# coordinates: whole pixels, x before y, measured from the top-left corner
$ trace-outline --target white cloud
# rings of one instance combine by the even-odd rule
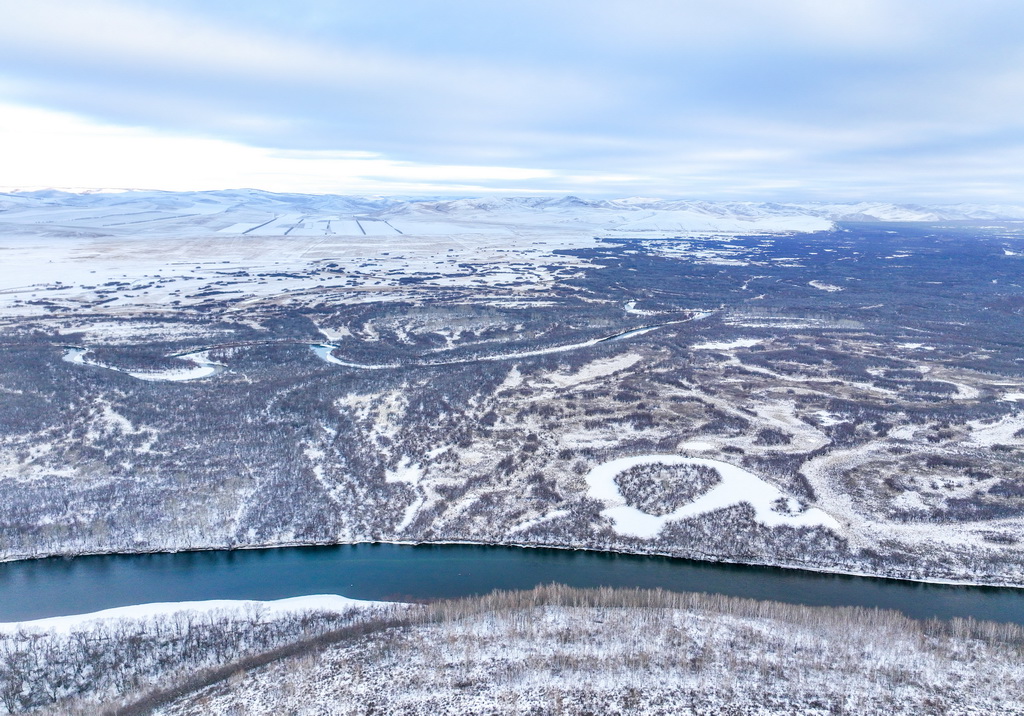
[[[586,26],[588,34],[598,36],[605,42],[642,49],[691,48],[701,53],[713,52],[758,51],[773,46],[797,53],[812,49],[834,52],[839,48],[867,54],[887,50],[904,53],[920,46],[942,19],[942,12],[921,13],[919,4],[887,0],[772,0],[718,0],[712,3],[695,0],[589,0],[572,3],[580,23]]]
[[[148,85],[160,92],[159,85],[188,83],[199,89],[214,86],[227,95],[242,93],[272,105],[276,95],[298,91],[329,93],[320,99],[344,110],[349,103],[371,102],[400,107],[405,102],[445,117],[450,107],[471,115],[520,117],[539,110],[550,111],[554,97],[561,103],[589,104],[602,98],[604,92],[580,74],[555,70],[539,73],[481,59],[470,63],[446,59],[441,52],[430,56],[405,54],[398,48],[384,50],[346,40],[334,43],[243,27],[229,27],[200,16],[150,6],[144,9],[112,0],[35,0],[31,3],[5,2],[0,38],[4,53],[23,59],[45,55],[44,63],[69,63],[110,76],[110,92],[121,82],[134,93]],[[76,76],[76,81],[89,83],[92,78]]]
[[[235,142],[162,133],[146,129],[97,124],[69,114],[0,103],[0,185],[129,188],[178,190],[253,187],[276,191],[298,191],[339,193],[491,191],[496,187],[512,191],[523,191],[515,183],[555,178],[550,170],[500,166],[432,165],[390,159],[364,151],[285,151],[247,146]],[[601,183],[609,179],[597,176],[585,178],[589,183]]]
[[[468,0],[379,0],[372,4],[295,0],[287,8],[270,0],[233,4],[146,0],[0,0],[0,102],[21,139],[4,135],[3,182],[13,184],[245,186],[296,190],[478,193],[482,191],[628,193],[785,199],[825,195],[905,200],[946,192],[948,199],[983,192],[1002,197],[1024,190],[1019,156],[1024,132],[1024,40],[1014,29],[1024,17],[1019,0],[966,3],[949,0],[719,0],[578,0],[475,3]],[[23,113],[31,107],[56,110],[33,127]]]
[[[782,125],[730,130],[760,137],[760,146],[737,150],[727,139],[679,141],[667,147],[657,142],[631,146],[635,153],[615,163],[621,171],[608,171],[609,162],[595,161],[574,170],[482,164],[438,164],[404,161],[361,150],[298,151],[256,147],[229,141],[92,122],[71,114],[0,103],[0,186],[163,189],[184,190],[250,187],[283,192],[390,194],[580,193],[595,196],[653,194],[699,198],[754,198],[950,200],[949,186],[956,185],[955,199],[1018,201],[1015,188],[1024,182],[1024,142],[1014,149],[998,146],[901,161],[882,152],[843,164],[828,160],[828,151],[863,153],[872,135],[838,130],[833,134],[804,127]],[[811,143],[800,149],[786,148],[800,134],[811,135]]]

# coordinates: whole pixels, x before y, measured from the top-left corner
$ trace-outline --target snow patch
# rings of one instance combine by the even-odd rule
[[[707,342],[699,344],[695,344],[691,349],[698,350],[730,350],[738,348],[746,348],[755,346],[763,342],[763,339],[753,338],[742,338],[727,342]]]
[[[396,532],[403,532],[412,522],[418,512],[425,502],[425,498],[420,496],[404,510],[402,518],[396,526]]]
[[[841,526],[834,518],[816,507],[795,512],[803,506],[777,488],[744,469],[720,461],[701,458],[688,458],[675,455],[648,455],[616,459],[595,467],[586,477],[588,488],[587,496],[605,503],[607,507],[600,513],[610,518],[617,534],[648,539],[656,537],[668,522],[694,517],[743,503],[752,505],[757,521],[769,527],[784,525],[794,527],[823,527],[838,532]],[[721,477],[721,482],[691,502],[666,515],[653,515],[627,505],[615,481],[616,476],[633,467],[647,464],[704,466],[715,469]],[[786,502],[787,510],[779,511],[776,507],[780,500]]]
[[[608,376],[632,367],[642,360],[642,356],[632,353],[615,356],[606,360],[597,360],[584,365],[576,372],[567,374],[563,373],[552,373],[545,376],[546,380],[559,388],[564,388],[577,385]]]
[[[909,350],[920,350],[931,351],[935,350],[935,348],[922,343],[910,342],[896,344],[900,347]]]
[[[419,483],[425,471],[419,464],[413,464],[408,457],[403,457],[395,469],[386,471],[385,481],[391,483],[404,483],[415,489]],[[396,526],[396,531],[400,532],[406,529],[412,522],[418,512],[425,502],[425,496],[419,495],[412,503],[405,508],[401,519]]]
[[[642,316],[649,316],[658,315],[659,311],[653,311],[638,309],[636,307],[637,301],[629,301],[624,306],[624,310],[627,314]]]
[[[413,465],[408,457],[404,457],[394,470],[388,470],[385,475],[386,482],[395,483],[404,483],[413,486],[417,485],[422,477],[423,471],[421,465]]]
[[[517,388],[523,383],[523,377],[517,366],[519,365],[514,365],[510,370],[501,385],[498,386],[495,391],[496,394],[502,391]]]
[[[429,451],[424,455],[428,459],[433,459],[439,456],[449,450],[451,446],[443,445]]]
[[[129,371],[88,360],[86,356],[88,349],[76,347],[67,347],[62,360],[77,365],[88,365],[124,373],[139,380],[161,382],[181,382],[201,379],[215,375],[223,371],[226,365],[209,360],[208,351],[202,351],[181,355],[176,357],[196,364],[190,367],[152,371]]]
[[[1021,444],[1021,438],[1016,437],[1016,433],[1024,429],[1024,413],[1014,413],[991,422],[984,419],[968,421],[967,423],[971,431],[970,441],[976,444],[987,447],[997,444]]]
[[[327,340],[329,342],[337,341],[345,337],[350,337],[353,335],[346,325],[338,328],[333,328],[318,326],[318,330]]]
[[[343,613],[354,608],[367,608],[384,606],[390,603],[351,599],[338,595],[311,595],[268,601],[242,600],[210,600],[155,603],[118,607],[90,613],[17,622],[0,623],[0,633],[12,633],[20,631],[33,631],[55,633],[64,633],[96,626],[114,620],[147,620],[158,617],[184,613],[202,613],[230,611],[241,612],[248,609],[258,608],[266,615],[301,612],[324,612]]]
[[[526,520],[512,527],[508,532],[515,533],[527,530],[541,523],[567,516],[570,514],[569,510],[562,509],[558,509],[535,518]]]

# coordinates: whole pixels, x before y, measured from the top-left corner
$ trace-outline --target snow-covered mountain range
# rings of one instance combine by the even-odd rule
[[[518,229],[596,232],[618,235],[630,233],[781,233],[829,230],[835,221],[879,221],[1024,220],[1024,206],[967,204],[927,206],[872,202],[850,203],[774,203],[667,200],[640,197],[604,200],[587,200],[572,196],[556,197],[414,198],[295,194],[282,194],[250,189],[195,192],[122,191],[84,191],[42,189],[0,192],[0,233],[11,234],[94,236],[136,234],[221,234],[267,236],[298,235],[434,235],[475,233],[492,234],[513,233]]]

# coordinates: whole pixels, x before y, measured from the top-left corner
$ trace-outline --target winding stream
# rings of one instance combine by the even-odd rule
[[[435,367],[483,362],[512,360],[581,349],[605,342],[622,340],[641,335],[666,327],[706,318],[711,313],[701,313],[690,318],[649,326],[645,326],[577,343],[525,351],[454,359],[449,360],[402,363],[365,364],[348,361],[335,356],[334,352],[339,346],[332,343],[320,343],[308,344],[315,355],[326,363],[363,370],[385,370],[406,367]],[[90,349],[77,346],[65,346],[63,360],[76,365],[98,367],[124,373],[140,380],[178,382],[197,380],[220,374],[227,369],[226,365],[212,361],[207,354],[217,346],[200,349],[171,357],[190,361],[193,365],[175,369],[148,371],[130,371],[90,360],[86,357]]]
[[[175,358],[189,362],[193,365],[184,364],[179,368],[149,371],[132,371],[123,369],[89,360],[86,356],[90,349],[81,347],[67,346],[62,360],[76,365],[93,366],[124,373],[140,380],[159,382],[178,382],[196,380],[213,376],[222,372],[227,368],[224,364],[212,362],[207,354],[209,349],[203,349],[173,356]]]
[[[711,313],[701,313],[690,318],[637,328],[577,343],[518,352],[435,361],[412,362],[408,363],[364,364],[344,360],[335,356],[334,351],[339,347],[331,342],[308,344],[315,355],[326,363],[364,370],[385,370],[406,367],[433,367],[484,362],[512,360],[581,349],[605,342],[621,340],[641,335],[666,327],[706,318]],[[124,373],[140,380],[153,381],[180,382],[197,380],[217,375],[228,369],[225,364],[215,362],[210,359],[208,353],[218,346],[213,346],[172,356],[193,363],[182,368],[150,371],[130,371],[90,360],[87,356],[89,349],[78,346],[64,346],[63,360],[76,365],[97,367]]]
[[[556,353],[572,351],[593,346],[601,343],[622,340],[641,335],[663,328],[706,318],[711,313],[700,313],[690,318],[637,328],[581,342],[526,351],[463,358],[444,361],[430,361],[402,364],[398,363],[380,364],[360,364],[337,358],[333,353],[339,346],[332,343],[311,344],[310,347],[320,359],[332,364],[367,370],[376,370],[418,366],[423,367],[434,367],[483,362],[512,360]]]

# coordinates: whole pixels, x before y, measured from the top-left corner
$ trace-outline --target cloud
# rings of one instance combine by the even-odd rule
[[[722,0],[713,4],[688,0],[521,0],[515,4],[425,0],[337,3],[320,0],[232,3],[89,0],[0,0],[0,100],[13,107],[53,110],[95,126],[120,127],[137,153],[147,137],[157,151],[169,141],[222,142],[264,168],[249,178],[280,183],[286,174],[304,186],[350,186],[361,176],[375,190],[390,180],[404,186],[552,191],[575,182],[589,190],[734,197],[748,190],[754,199],[833,190],[846,196],[891,191],[893,200],[944,191],[952,198],[979,188],[1002,196],[1022,189],[1020,171],[1012,163],[1024,135],[1024,42],[1019,36],[1024,6],[1015,0],[972,2],[899,0]],[[203,167],[204,176],[238,177],[221,166]],[[323,171],[329,162],[347,162],[331,168],[349,181],[333,180]],[[360,161],[373,163],[382,173],[369,175]],[[362,159],[330,153],[366,152]]]
[[[176,190],[254,187],[271,190],[337,193],[390,193],[487,192],[496,187],[509,192],[523,192],[522,183],[549,179],[554,175],[550,170],[478,165],[429,165],[389,159],[368,152],[286,151],[254,147],[228,141],[159,133],[152,130],[97,124],[63,113],[0,104],[0,154],[6,158],[0,169],[0,187],[41,186],[166,189]],[[580,178],[592,184],[608,180],[600,177]]]
[[[559,97],[563,108],[582,113],[597,94],[584,77],[558,72],[529,72],[484,61],[458,62],[439,56],[414,56],[351,42],[328,43],[261,30],[226,27],[199,17],[172,13],[159,6],[146,8],[102,0],[41,0],[31,3],[10,3],[0,27],[0,57],[10,69],[6,75],[23,78],[17,98],[64,109],[80,108],[103,119],[135,121],[219,132],[235,130],[248,141],[272,140],[301,147],[303,134],[315,133],[319,147],[349,141],[366,142],[375,131],[422,136],[416,126],[427,128],[440,123],[513,122],[539,112],[547,116],[560,113],[550,100]],[[236,121],[223,120],[242,114],[266,118],[249,132]],[[291,126],[291,132],[259,134],[259,127]]]

